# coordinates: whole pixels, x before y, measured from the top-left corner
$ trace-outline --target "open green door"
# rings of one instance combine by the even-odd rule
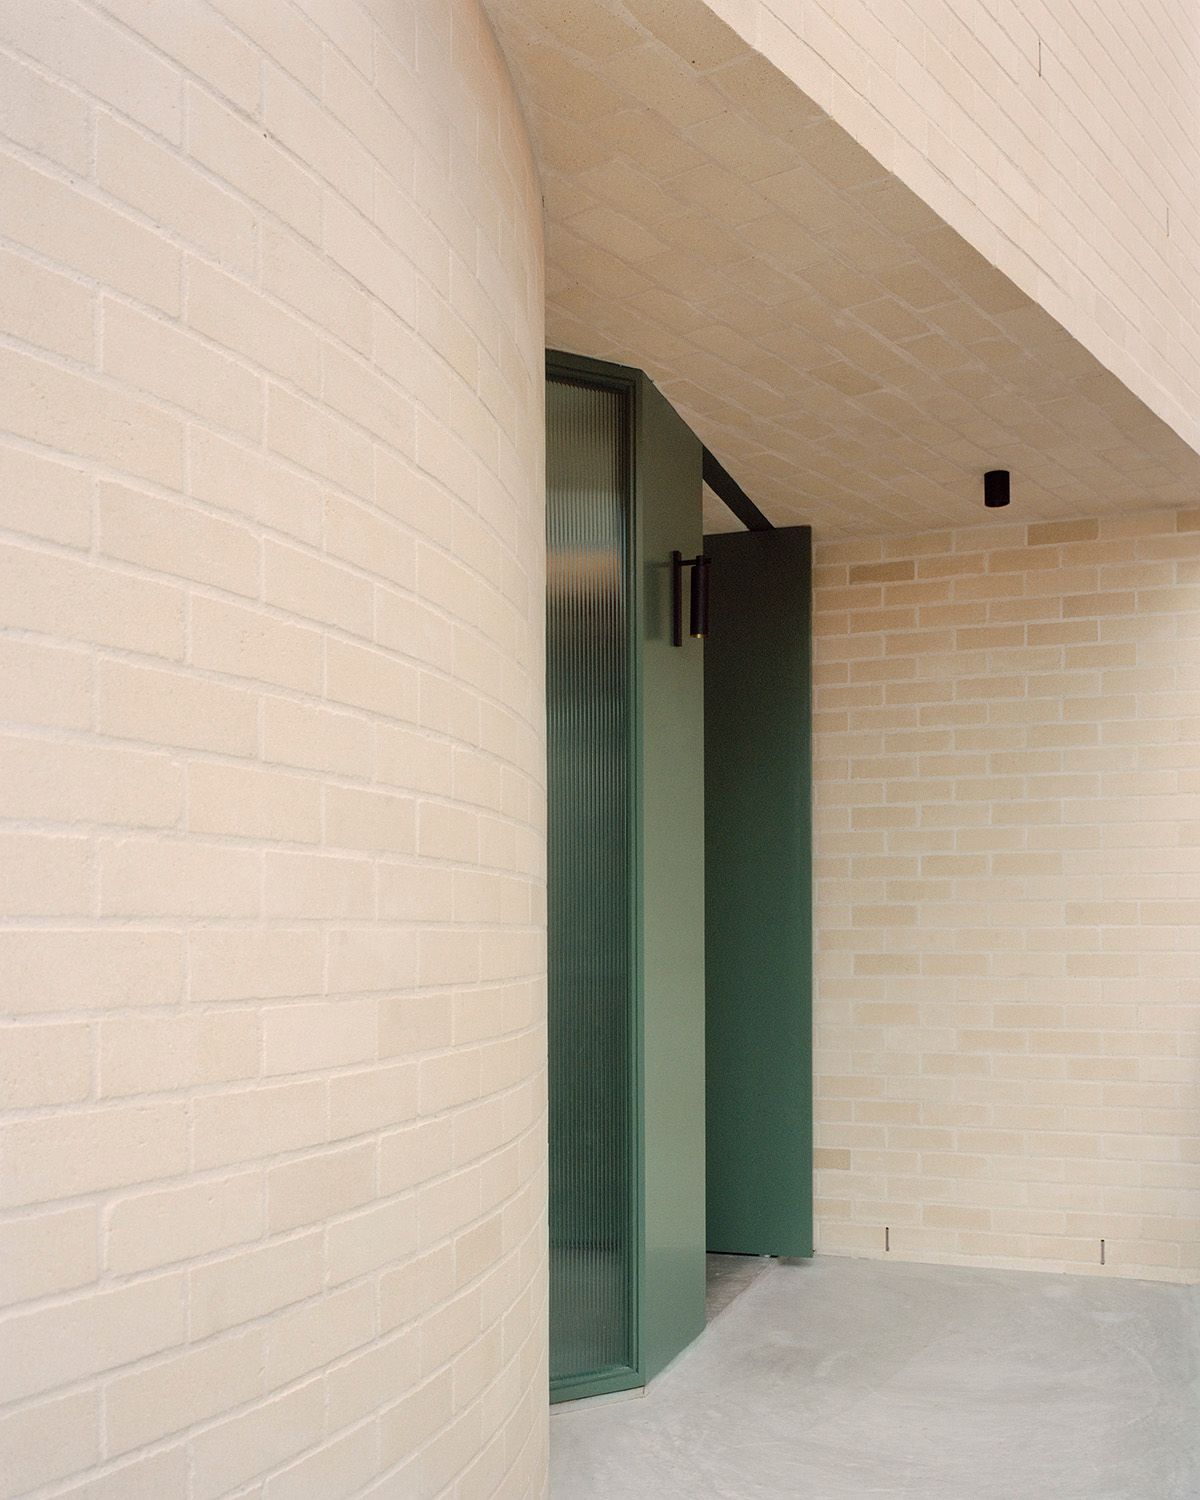
[[[715,1252],[801,1257],[812,1255],[811,788],[810,689],[811,531],[806,527],[707,536],[704,549],[711,558],[711,622],[705,657],[708,1249]]]
[[[704,643],[684,636],[682,647],[672,644],[671,553],[695,557],[702,545],[702,448],[696,437],[653,385],[643,378],[639,411],[639,553],[642,565],[641,644],[643,919],[643,1190],[642,1373],[648,1381],[704,1330],[705,1322],[705,1170]]]

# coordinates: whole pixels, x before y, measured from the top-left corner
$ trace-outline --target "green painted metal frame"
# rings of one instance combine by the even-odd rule
[[[630,839],[629,843],[630,939],[632,956],[631,1035],[638,1040],[630,1073],[631,1147],[631,1242],[634,1247],[631,1293],[632,1365],[614,1367],[575,1379],[551,1383],[550,1400],[555,1403],[638,1388],[646,1382],[642,1370],[642,1302],[645,1272],[644,1237],[645,1185],[644,1162],[644,1050],[640,1042],[644,1025],[644,990],[642,761],[640,752],[643,732],[641,655],[639,648],[644,591],[639,563],[642,502],[637,434],[640,426],[641,372],[572,354],[547,351],[546,374],[548,379],[575,381],[620,392],[627,397],[628,444],[631,547],[627,561],[628,615],[631,695],[630,734]]]

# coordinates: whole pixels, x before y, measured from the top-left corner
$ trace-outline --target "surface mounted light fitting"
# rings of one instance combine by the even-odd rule
[[[683,643],[682,608],[682,574],[684,568],[691,568],[690,610],[689,633],[693,638],[702,639],[707,636],[709,623],[708,582],[710,559],[702,554],[686,560],[678,550],[671,553],[672,573],[672,644],[681,647]]]
[[[986,508],[999,508],[1007,506],[1010,502],[1010,471],[1001,469],[984,472],[984,503]]]

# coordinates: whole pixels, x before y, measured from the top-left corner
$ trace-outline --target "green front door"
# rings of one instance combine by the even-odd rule
[[[642,1374],[648,1381],[703,1330],[705,1321],[705,1178],[704,643],[684,636],[682,647],[672,645],[671,552],[694,558],[702,548],[702,448],[695,436],[649,381],[642,382],[639,427],[639,545],[641,576],[641,815],[643,946],[643,1209]]]
[[[706,537],[705,550],[711,557],[711,626],[705,661],[707,888],[707,1134],[708,1246],[711,1251],[793,1257],[813,1254],[812,1157],[810,613],[811,603],[811,532],[806,528],[786,528]]]

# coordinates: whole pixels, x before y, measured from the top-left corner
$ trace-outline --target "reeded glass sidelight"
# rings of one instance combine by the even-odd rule
[[[634,1226],[633,1119],[632,792],[631,760],[633,696],[630,618],[631,522],[629,394],[552,375],[547,384],[547,662],[549,845],[550,1360],[552,1382],[561,1384],[634,1364]]]

